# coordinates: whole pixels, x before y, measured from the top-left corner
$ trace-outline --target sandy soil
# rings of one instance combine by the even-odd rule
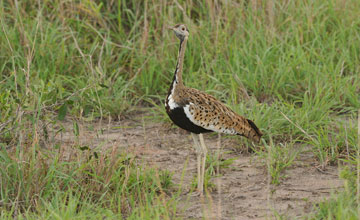
[[[223,158],[235,158],[233,164],[228,168],[221,170],[221,176],[211,179],[216,186],[214,192],[208,192],[205,197],[196,197],[188,193],[192,182],[196,174],[196,158],[191,135],[183,130],[159,123],[155,123],[143,116],[138,116],[134,119],[128,119],[116,122],[78,123],[80,132],[79,140],[80,144],[92,147],[100,147],[107,148],[115,146],[136,155],[139,163],[157,168],[170,170],[173,174],[173,181],[177,184],[182,183],[184,188],[179,205],[178,217],[186,219],[200,219],[204,217],[208,219],[275,219],[274,213],[278,213],[291,219],[298,218],[311,211],[314,203],[325,199],[334,191],[341,189],[342,182],[338,177],[338,167],[327,167],[325,172],[316,169],[317,162],[311,153],[301,153],[297,158],[294,164],[284,172],[285,177],[278,186],[268,185],[268,177],[264,163],[256,155],[232,150],[243,143],[241,138],[221,138],[222,149],[231,153],[223,154]],[[74,143],[73,126],[70,120],[63,123],[65,130],[56,136],[56,141],[65,146]],[[217,150],[218,136],[206,134],[205,141],[212,154]],[[184,178],[180,179],[183,171],[185,172]]]

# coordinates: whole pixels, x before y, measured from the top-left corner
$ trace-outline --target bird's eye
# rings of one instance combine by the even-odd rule
[[[185,31],[185,28],[183,26],[182,31]]]

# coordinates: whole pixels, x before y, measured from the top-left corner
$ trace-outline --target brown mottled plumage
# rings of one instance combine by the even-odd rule
[[[189,33],[185,25],[180,24],[171,28],[180,40],[180,44],[178,60],[172,84],[169,89],[168,95],[166,99],[165,105],[167,113],[173,122],[180,127],[191,132],[193,136],[198,155],[198,189],[201,194],[202,192],[206,154],[207,150],[203,138],[202,133],[211,132],[217,132],[240,135],[244,136],[256,142],[259,142],[262,134],[255,124],[250,120],[243,117],[237,114],[212,96],[198,90],[192,88],[188,88],[183,85],[182,79],[183,61],[188,37]],[[199,134],[200,142],[199,141],[194,134]],[[202,156],[202,166],[199,164]]]
[[[189,105],[189,113],[193,118],[190,119],[193,123],[204,128],[208,130],[229,134],[235,134],[244,136],[256,142],[259,142],[262,135],[260,131],[252,121],[243,117],[239,115],[219,101],[212,96],[201,91],[191,88],[183,87],[180,92],[174,95],[174,100],[179,99],[185,106]]]

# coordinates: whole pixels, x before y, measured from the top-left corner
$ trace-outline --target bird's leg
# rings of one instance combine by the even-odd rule
[[[191,133],[192,136],[194,141],[194,145],[196,149],[197,161],[197,176],[198,184],[197,186],[200,193],[202,193],[201,176],[201,164],[202,148],[199,142],[197,135],[193,133]]]
[[[202,189],[204,185],[205,169],[207,153],[207,148],[204,141],[203,135],[201,132],[199,135],[201,147],[202,147],[202,157],[203,155],[202,161],[202,165],[201,169],[202,167],[201,176],[201,189]]]

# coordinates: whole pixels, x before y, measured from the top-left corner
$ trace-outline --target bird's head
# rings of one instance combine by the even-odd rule
[[[189,36],[189,33],[187,27],[183,24],[178,24],[173,27],[169,27],[169,29],[172,29],[175,33],[177,37],[181,40],[184,40],[184,38]]]

